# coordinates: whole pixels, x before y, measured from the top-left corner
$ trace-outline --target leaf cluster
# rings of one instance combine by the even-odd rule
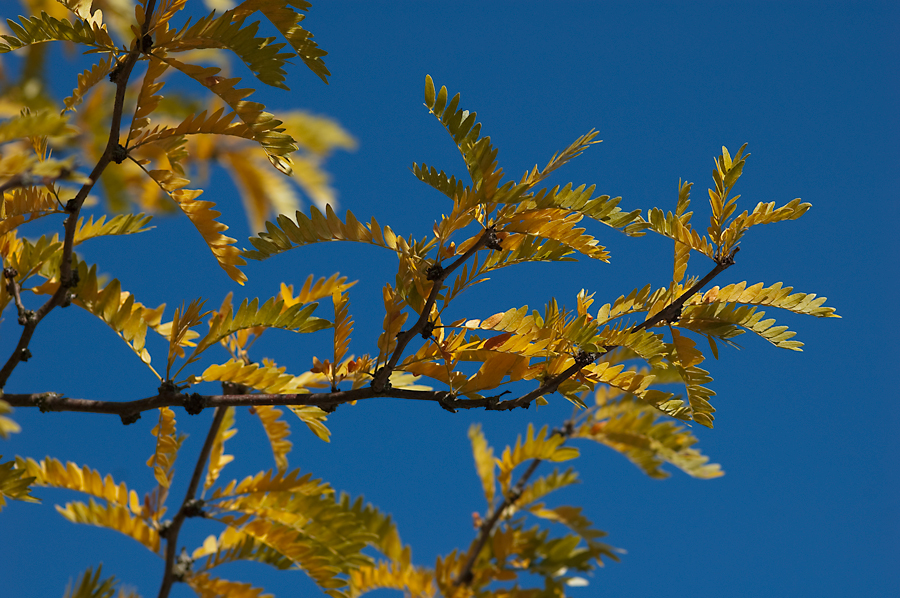
[[[4,267],[0,309],[15,309],[23,328],[22,349],[47,311],[73,304],[102,320],[159,379],[152,452],[147,462],[156,484],[142,495],[84,465],[22,458],[0,464],[0,498],[34,502],[33,487],[65,488],[88,497],[56,508],[70,522],[106,527],[134,539],[166,562],[164,589],[181,580],[201,596],[260,596],[263,589],[219,577],[218,567],[240,560],[303,570],[328,596],[357,596],[386,587],[413,596],[552,597],[588,583],[584,576],[619,554],[578,507],[547,502],[550,495],[579,481],[573,468],[535,477],[542,462],[564,463],[579,457],[575,442],[592,441],[619,452],[652,478],[667,477],[669,466],[704,480],[722,475],[722,469],[697,449],[691,423],[713,428],[716,394],[698,340],[707,342],[712,356],[748,331],[777,347],[800,351],[794,332],[766,316],[762,308],[820,317],[838,317],[824,299],[777,283],[706,285],[735,263],[740,243],[751,227],[800,218],[810,204],[763,202],[739,214],[734,189],[747,161],[746,146],[717,156],[709,196],[710,223],[704,232],[692,228],[691,183],[680,181],[674,211],[629,209],[588,183],[546,184],[561,167],[600,141],[593,129],[518,178],[508,177],[475,112],[460,108],[461,99],[425,76],[424,106],[446,131],[463,161],[458,173],[414,162],[412,174],[440,194],[445,208],[424,237],[398,235],[389,225],[336,212],[322,163],[332,150],[353,148],[353,138],[331,120],[298,112],[275,117],[231,74],[230,55],[263,84],[286,90],[286,67],[297,57],[324,82],[330,74],[312,35],[300,25],[310,4],[302,0],[245,0],[232,9],[175,24],[188,0],[145,1],[125,13],[112,2],[105,14],[80,0],[65,0],[54,11],[10,22],[0,52],[36,53],[45,41],[73,42],[98,58],[59,107],[21,110],[0,124],[0,253]],[[288,465],[293,443],[281,403],[321,440],[331,441],[327,420],[336,405],[384,395],[435,401],[450,412],[463,408],[509,409],[547,404],[557,392],[574,405],[573,416],[556,430],[529,428],[515,443],[496,453],[477,424],[468,430],[486,508],[473,516],[476,534],[469,548],[440,555],[432,567],[416,565],[390,516]],[[285,281],[274,296],[233,304],[231,293],[213,310],[202,297],[180,305],[167,320],[165,306],[148,307],[75,250],[96,238],[145,233],[154,214],[181,213],[188,218],[228,277],[243,285],[245,259],[264,260],[310,244],[347,241],[384,248],[397,258],[396,276],[383,287],[383,331],[359,356],[351,351],[355,321],[346,277],[308,278],[296,289]],[[580,291],[569,308],[551,296],[541,310],[513,304],[496,314],[460,311],[458,297],[496,270],[527,263],[610,259],[601,238],[611,230],[636,238],[652,232],[673,240],[672,277],[593,307],[596,292]],[[208,383],[222,384],[222,397],[236,400],[217,409],[185,502],[173,506],[170,495],[186,436],[178,431],[174,404],[202,412],[205,397],[188,389]],[[238,247],[214,202],[199,199],[210,168],[223,166],[233,178],[255,231],[248,250]],[[222,484],[219,478],[235,457],[224,451],[248,412],[267,437],[275,468]],[[328,337],[325,351],[308,357],[309,369],[293,374],[253,346],[269,328]],[[174,562],[178,530],[193,515],[215,521],[222,529]],[[86,571],[71,596],[111,596],[117,582],[100,578],[100,568]],[[63,217],[64,234],[23,237],[35,220]],[[20,431],[8,414],[12,405],[40,403],[0,399],[0,437]],[[200,92],[200,100],[176,90],[164,98],[161,90],[179,78]],[[101,189],[109,213],[81,217]],[[283,175],[292,176],[315,205],[301,212],[296,191]],[[2,386],[26,353],[19,349],[0,373]],[[97,164],[89,176],[79,172],[76,153]],[[48,298],[39,310],[27,310],[23,296]],[[280,37],[260,36],[259,13]],[[692,274],[690,260],[694,252],[709,262]]]

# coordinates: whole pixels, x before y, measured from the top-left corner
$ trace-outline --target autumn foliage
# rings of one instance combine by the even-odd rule
[[[301,63],[327,83],[326,54],[301,25],[311,4],[302,0],[246,0],[232,9],[190,20],[183,15],[188,0],[144,0],[125,12],[115,3],[66,0],[56,5],[31,0],[34,15],[8,21],[0,51],[37,56],[49,41],[73,44],[89,54],[93,66],[72,78],[76,86],[69,98],[51,98],[6,80],[0,127],[0,252],[4,266],[0,297],[6,336],[21,324],[18,343],[0,370],[0,388],[14,376],[28,382],[29,342],[49,312],[73,304],[108,326],[160,381],[154,397],[116,402],[69,398],[65,388],[1,395],[0,436],[17,433],[11,407],[119,415],[125,425],[142,416],[159,419],[145,445],[156,486],[142,494],[87,466],[22,456],[0,463],[0,508],[7,499],[36,502],[42,487],[75,489],[87,497],[56,508],[72,523],[102,526],[129,536],[163,559],[160,597],[181,581],[201,596],[260,596],[261,588],[220,578],[217,567],[240,559],[304,571],[329,596],[357,596],[388,587],[412,596],[560,597],[586,582],[582,575],[619,555],[578,506],[547,506],[545,497],[578,481],[572,467],[537,475],[540,464],[569,462],[579,456],[577,442],[596,442],[620,453],[651,477],[666,477],[666,463],[700,479],[723,473],[698,450],[690,424],[714,427],[714,396],[704,361],[747,331],[782,349],[801,350],[795,334],[766,315],[771,308],[820,317],[838,317],[822,298],[778,284],[735,282],[709,286],[736,263],[741,240],[752,227],[800,218],[810,206],[798,200],[741,207],[733,192],[748,160],[745,146],[714,158],[708,227],[693,228],[689,183],[682,183],[670,209],[636,210],[588,185],[541,186],[549,175],[599,141],[591,130],[518,178],[505,174],[491,139],[460,99],[425,75],[424,106],[458,149],[465,168],[449,173],[433,165],[412,164],[412,174],[443,196],[432,229],[404,236],[372,217],[335,210],[324,161],[333,150],[354,147],[354,139],[333,121],[298,111],[274,116],[227,67],[198,64],[201,50],[217,52],[220,66],[239,59],[261,84],[285,89],[285,70]],[[528,427],[514,444],[495,451],[477,424],[468,433],[486,502],[470,543],[429,563],[415,563],[390,516],[306,473],[288,468],[290,420],[295,416],[318,438],[330,441],[327,419],[337,406],[379,397],[432,401],[444,409],[512,410],[567,399],[576,409],[554,429]],[[369,245],[397,260],[396,277],[383,285],[383,332],[376,338],[353,339],[352,281],[340,276],[287,278],[277,296],[234,304],[231,296],[200,298],[173,308],[146,305],[78,253],[79,246],[100,237],[138,234],[183,214],[210,249],[207,263],[243,286],[247,260],[262,260],[315,243],[344,241]],[[549,298],[541,311],[515,305],[498,314],[461,313],[454,300],[493,272],[531,262],[609,259],[601,238],[609,234],[666,236],[673,244],[671,279],[601,300],[587,290],[566,299]],[[267,436],[275,468],[238,481],[224,479],[237,409],[250,409]],[[255,234],[242,248],[196,182],[214,164],[229,171]],[[252,346],[271,327],[315,336],[322,342],[307,371],[290,372]],[[175,419],[181,409],[214,414],[200,458],[194,467],[177,459],[185,440]],[[198,515],[220,523],[221,532],[179,555],[178,530]],[[85,572],[69,596],[110,596],[116,584],[97,569]],[[168,493],[175,475],[191,476],[188,495],[181,501]],[[29,238],[31,224],[42,218],[59,226],[56,234]],[[166,351],[150,352],[147,335],[165,338]],[[280,39],[259,36],[259,20],[278,31]],[[178,79],[173,95],[184,101],[165,102],[164,87]],[[219,394],[201,394],[210,382],[221,386]],[[303,209],[300,192],[314,204]]]

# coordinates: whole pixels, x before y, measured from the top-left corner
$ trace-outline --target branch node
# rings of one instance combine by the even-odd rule
[[[438,402],[441,407],[445,410],[452,413],[457,413],[457,409],[455,409],[452,405],[456,398],[450,393],[446,393],[438,397]]]
[[[29,361],[27,360],[32,357],[32,353],[30,351],[27,347],[23,347],[20,351],[20,361],[25,362]]]
[[[173,524],[172,520],[166,520],[159,524],[158,534],[160,538],[167,539],[168,534],[171,529]]]
[[[161,398],[170,398],[178,393],[179,390],[177,386],[173,381],[169,380],[165,380],[158,388],[158,392]]]
[[[206,517],[206,512],[202,510],[205,505],[205,501],[201,499],[192,499],[185,502],[182,510],[185,517]]]
[[[592,363],[597,359],[598,355],[597,353],[590,352],[579,350],[574,357],[575,361],[579,366],[584,367]]]
[[[189,576],[192,571],[193,559],[188,554],[186,549],[183,547],[181,552],[177,558],[172,568],[172,577],[174,581],[182,582]]]
[[[427,321],[424,325],[422,331],[420,333],[423,339],[428,340],[432,335],[435,328],[435,322]]]
[[[153,46],[153,37],[149,34],[145,34],[141,39],[141,50],[144,54],[149,53]]]
[[[120,414],[120,418],[123,425],[130,425],[137,422],[141,417],[141,413],[139,412],[125,413]]]
[[[440,263],[436,262],[430,266],[426,267],[426,279],[429,281],[434,281],[439,279],[442,275],[444,270]]]
[[[118,61],[116,65],[110,72],[108,78],[111,83],[117,83],[118,78],[123,68],[123,61]]]
[[[3,269],[3,276],[11,281],[19,275],[18,271],[12,267],[8,267]]]
[[[503,407],[500,406],[500,397],[506,394],[510,394],[512,391],[506,390],[499,394],[487,397],[485,399],[487,403],[485,407],[486,410],[503,410]]]
[[[326,413],[330,414],[335,412],[337,408],[338,405],[339,404],[336,403],[332,404],[320,405],[319,408]]]
[[[382,375],[382,371],[384,371],[387,366],[382,366],[376,370],[371,388],[378,394],[382,394],[391,388],[390,374],[389,371],[386,377],[385,375],[385,380],[380,389],[377,385],[378,381]]]
[[[72,288],[77,286],[80,282],[80,276],[73,257],[72,264],[71,272],[69,278],[66,280],[62,280],[61,283],[65,288]]]
[[[120,144],[118,144],[112,152],[111,159],[113,161],[117,164],[121,164],[127,157],[128,152],[126,148]]]
[[[35,312],[32,310],[25,310],[19,315],[17,320],[20,325],[24,326],[31,322],[35,319]]]
[[[735,264],[735,256],[740,249],[739,245],[738,247],[735,247],[727,254],[716,255],[714,261],[719,265],[727,267],[731,266]]]
[[[500,239],[495,230],[492,226],[488,231],[487,240],[486,238],[485,245],[486,247],[492,250],[499,251],[503,250]]]
[[[673,309],[671,314],[666,314],[665,322],[669,324],[677,323],[681,318],[683,310],[681,305],[674,305],[675,309]]]
[[[193,393],[190,395],[185,395],[184,408],[189,415],[196,415],[202,412],[206,406],[206,401],[203,396],[197,393]]]

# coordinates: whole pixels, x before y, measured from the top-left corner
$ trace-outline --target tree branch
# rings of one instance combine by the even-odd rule
[[[378,392],[384,392],[388,386],[388,380],[409,342],[417,335],[423,332],[431,317],[431,311],[436,301],[444,282],[447,277],[481,248],[496,242],[495,237],[496,233],[492,227],[488,227],[483,233],[477,242],[461,256],[445,268],[440,268],[433,278],[433,285],[419,318],[409,330],[399,334],[397,345],[388,362],[376,371],[371,387]]]
[[[509,410],[521,407],[526,408],[538,397],[555,392],[560,384],[609,351],[611,347],[600,353],[581,352],[575,356],[575,362],[565,370],[545,381],[536,389],[518,398],[501,401],[495,396],[472,399],[461,398],[449,391],[423,391],[392,388],[385,383],[390,372],[387,368],[396,363],[402,350],[399,342],[389,364],[380,369],[370,387],[326,393],[202,395],[195,393],[188,395],[176,392],[161,393],[154,396],[127,402],[67,398],[58,393],[51,392],[27,394],[4,394],[3,399],[13,407],[37,407],[44,411],[68,411],[115,414],[120,416],[126,425],[139,419],[141,412],[166,406],[170,407],[181,406],[194,413],[213,407],[269,405],[294,406],[315,406],[330,412],[343,403],[376,398],[395,398],[436,402],[444,409],[454,412],[458,409],[483,408],[487,410]],[[632,328],[632,332],[650,328],[658,323],[677,319],[685,302],[724,270],[734,264],[735,251],[723,258],[709,273],[660,312]],[[489,241],[489,230],[469,251],[443,271],[449,273],[481,246]],[[403,334],[404,345],[427,323],[427,317],[421,317],[409,332]],[[433,305],[443,276],[436,280],[427,305]],[[384,385],[379,391],[376,383],[380,374]]]
[[[141,39],[135,40],[134,46],[118,66],[111,77],[117,86],[110,125],[110,132],[106,148],[89,176],[90,182],[82,186],[74,198],[67,202],[66,211],[70,213],[64,221],[64,240],[60,265],[60,285],[54,294],[38,309],[25,325],[16,348],[0,371],[0,390],[4,387],[13,371],[21,361],[26,361],[31,355],[28,346],[38,324],[52,310],[65,302],[69,288],[75,285],[72,268],[72,257],[74,246],[74,239],[81,208],[91,190],[113,158],[119,147],[120,130],[128,81],[138,59],[145,49],[143,39],[147,35],[157,0],[148,0],[145,12],[146,16],[141,32]]]
[[[465,564],[454,582],[455,585],[469,585],[473,579],[472,570],[479,555],[490,537],[492,531],[506,511],[518,501],[524,491],[526,484],[541,463],[543,459],[534,459],[501,503],[479,527],[478,535],[469,550]],[[561,430],[557,429],[552,433],[562,435],[567,440],[574,432],[574,424],[573,420],[568,420]]]
[[[216,436],[226,413],[227,407],[218,407],[215,411],[211,425],[205,441],[197,460],[191,480],[182,505],[165,532],[166,548],[166,559],[162,583],[158,596],[162,598],[168,598],[173,582],[181,580],[184,572],[176,572],[175,568],[176,562],[177,541],[181,526],[187,516],[192,515],[198,510],[199,506],[195,497],[207,461]],[[223,389],[227,395],[233,385],[223,382]]]

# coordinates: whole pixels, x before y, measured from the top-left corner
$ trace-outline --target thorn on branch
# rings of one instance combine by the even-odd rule
[[[138,410],[138,412],[126,413],[119,414],[123,425],[130,425],[135,423],[141,418],[141,414]]]
[[[66,202],[64,210],[68,213],[75,213],[78,208],[78,202],[76,198],[72,198]]]
[[[430,266],[426,267],[426,279],[429,281],[434,281],[439,279],[442,275],[444,270],[440,263],[436,262]]]

